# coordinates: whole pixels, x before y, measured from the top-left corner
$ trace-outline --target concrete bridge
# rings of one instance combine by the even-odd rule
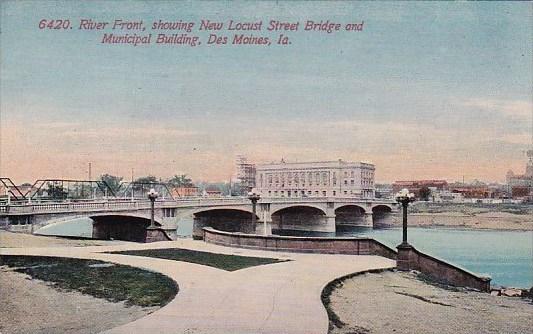
[[[386,223],[398,209],[392,200],[365,199],[333,197],[285,198],[261,198],[257,204],[256,216],[257,222],[254,227],[251,222],[252,206],[251,201],[244,197],[197,198],[155,201],[155,223],[172,239],[176,238],[176,229],[181,220],[192,217],[194,221],[193,236],[202,236],[201,228],[208,226],[224,231],[265,234],[272,234],[273,230],[292,230],[330,232],[335,232],[338,225],[373,226]],[[140,241],[145,237],[145,231],[150,221],[150,202],[145,200],[113,199],[94,201],[26,203],[0,206],[0,228],[27,233],[35,233],[47,225],[64,223],[81,218],[90,218],[93,222],[93,237],[101,239],[118,239]]]

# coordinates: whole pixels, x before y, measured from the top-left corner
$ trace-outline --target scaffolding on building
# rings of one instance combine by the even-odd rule
[[[256,169],[256,165],[249,162],[246,156],[242,155],[238,155],[236,160],[237,176],[237,180],[240,186],[241,195],[246,194],[251,191],[255,187]]]

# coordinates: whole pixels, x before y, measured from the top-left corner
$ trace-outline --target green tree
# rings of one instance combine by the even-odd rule
[[[117,193],[120,187],[120,185],[123,179],[123,177],[114,176],[109,174],[103,174],[100,176],[100,180],[106,183],[110,187],[113,192]]]
[[[183,175],[175,175],[167,181],[168,183],[174,187],[189,187],[194,186],[192,179],[188,178],[186,174],[181,174]]]
[[[159,181],[155,176],[151,175],[148,176],[140,177],[135,180],[134,182],[137,183],[158,183]]]
[[[67,192],[66,192],[61,184],[49,183],[48,182],[47,187],[48,187],[46,191],[47,193],[49,198],[56,200],[62,200],[67,198]]]
[[[425,187],[420,188],[419,193],[419,197],[421,200],[428,201],[430,196],[431,196],[431,191],[427,186],[423,186]]]

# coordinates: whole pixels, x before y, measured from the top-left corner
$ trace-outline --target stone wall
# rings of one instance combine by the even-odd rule
[[[399,270],[417,270],[433,279],[443,283],[455,286],[474,288],[481,291],[490,292],[490,278],[477,275],[466,270],[458,267],[439,259],[420,252],[410,245],[401,245],[397,247],[398,249],[397,266]]]
[[[368,255],[378,255],[393,259],[396,259],[396,252],[392,249],[371,238],[357,238],[353,237],[347,238],[298,237],[270,235],[266,236],[251,234],[233,233],[220,231],[210,228],[203,228],[203,239],[207,242],[226,246],[266,250],[320,253],[335,254]]]
[[[173,239],[167,235],[166,231],[161,228],[155,227],[148,227],[146,230],[146,237],[145,242],[147,243],[161,241],[169,241]]]

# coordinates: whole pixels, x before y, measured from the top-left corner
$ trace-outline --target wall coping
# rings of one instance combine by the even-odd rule
[[[271,235],[251,234],[239,232],[228,232],[215,229],[211,227],[203,227],[203,230],[218,234],[232,236],[236,235],[247,238],[273,239],[298,240],[329,240],[327,241],[336,240],[348,241],[353,240],[372,240],[377,241],[374,239],[366,236],[360,237],[323,237],[301,236],[293,236]]]

